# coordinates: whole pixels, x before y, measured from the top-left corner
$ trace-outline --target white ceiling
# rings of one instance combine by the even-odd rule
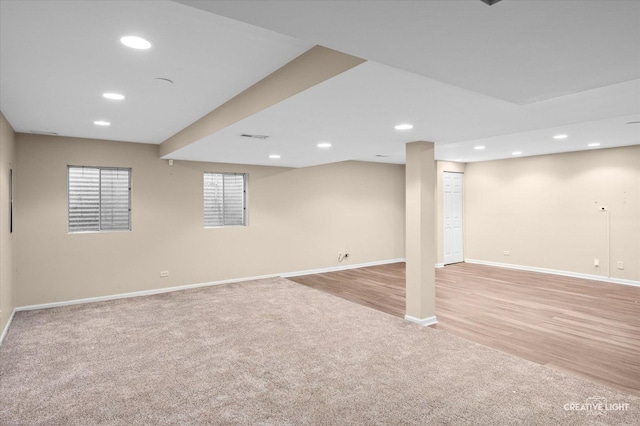
[[[160,143],[313,46],[311,43],[181,5],[170,1],[36,1],[2,1],[0,5],[0,108],[17,132],[45,131],[67,136],[149,143]],[[122,45],[118,40],[125,35],[143,36],[154,44],[148,51],[136,51]],[[109,101],[101,97],[103,92],[118,92],[127,96],[123,102]],[[106,120],[113,124],[108,127],[96,127],[93,120]],[[156,77],[172,79],[175,84],[168,86],[156,81]]]
[[[261,1],[226,1],[178,0],[183,3],[370,60],[375,61],[456,86],[514,103],[525,104],[640,78],[640,1],[555,0],[551,1],[507,0],[490,7],[478,0],[380,1]]]
[[[152,143],[160,143],[317,43],[369,60],[363,64],[171,154],[165,158],[300,167],[352,159],[403,163],[405,143],[417,140],[435,141],[438,159],[476,161],[510,157],[515,150],[531,155],[587,149],[587,143],[600,142],[600,148],[640,143],[640,125],[626,125],[631,121],[640,121],[640,1],[535,1],[505,0],[490,7],[478,0],[448,1],[217,1],[213,2],[181,1],[197,8],[166,1],[40,1],[18,2],[1,0],[0,5],[0,109],[18,132],[47,131],[69,136]],[[142,35],[154,44],[150,51],[138,52],[123,47],[117,40],[127,34]],[[103,91],[122,91],[128,98],[118,103],[100,98]],[[242,139],[240,133],[269,134],[269,140]],[[401,122],[412,122],[414,130],[399,132],[392,127]],[[153,81],[154,77],[171,78],[176,84],[167,87]],[[109,128],[98,128],[91,123],[100,118],[113,122]],[[326,140],[334,144],[329,150],[319,150],[315,145]],[[551,139],[557,132],[570,135],[563,142]],[[281,154],[280,160],[269,160],[268,154]],[[482,152],[472,149],[479,144],[487,147]]]

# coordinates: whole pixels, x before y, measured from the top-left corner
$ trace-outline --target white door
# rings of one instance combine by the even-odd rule
[[[444,172],[444,198],[444,239],[443,243],[444,255],[444,264],[458,263],[464,261],[463,246],[463,173]]]

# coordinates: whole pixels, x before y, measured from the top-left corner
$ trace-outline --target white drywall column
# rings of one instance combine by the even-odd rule
[[[405,318],[423,325],[436,324],[435,309],[435,279],[436,245],[435,214],[436,164],[434,157],[434,144],[430,142],[415,142],[406,144],[406,314]]]

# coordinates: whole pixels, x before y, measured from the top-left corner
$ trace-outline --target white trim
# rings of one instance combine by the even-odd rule
[[[79,304],[98,302],[119,299],[159,294],[190,289],[234,283],[238,282],[256,280],[277,277],[277,273],[271,275],[267,275],[226,280],[171,287],[118,294],[80,299],[42,304],[17,307],[15,311],[24,311],[41,309],[58,307]]]
[[[358,264],[342,265],[330,267],[308,270],[278,274],[282,277],[286,278],[295,276],[299,276],[323,273],[352,269],[389,264],[393,263],[406,262],[406,258],[397,258],[395,259],[390,259],[378,261],[367,262]]]
[[[430,326],[438,323],[436,316],[433,316],[421,319],[416,318],[409,315],[405,315],[404,319],[421,325],[424,326]]]
[[[277,277],[287,277],[307,275],[335,271],[388,264],[393,263],[404,262],[405,258],[399,258],[348,265],[347,265],[295,272],[238,278],[218,281],[155,289],[133,292],[110,295],[57,302],[17,307],[13,311],[24,311],[51,308],[79,304],[98,302],[126,298],[152,295],[184,290],[212,286]]]
[[[607,277],[597,275],[578,273],[574,272],[535,267],[520,265],[510,264],[472,259],[465,259],[465,263],[477,264],[511,269],[551,274],[597,281],[634,286],[640,287],[640,281],[631,280]]]
[[[0,346],[2,345],[6,336],[8,332],[9,327],[11,324],[17,309],[14,309],[11,314],[5,327],[1,335],[0,336]]]
[[[435,266],[435,268],[444,268],[445,264],[443,263],[436,263]]]

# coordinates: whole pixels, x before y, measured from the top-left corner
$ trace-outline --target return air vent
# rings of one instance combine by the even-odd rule
[[[262,139],[263,140],[268,138],[270,136],[264,135],[244,134],[244,133],[240,135],[242,137],[258,139]]]

